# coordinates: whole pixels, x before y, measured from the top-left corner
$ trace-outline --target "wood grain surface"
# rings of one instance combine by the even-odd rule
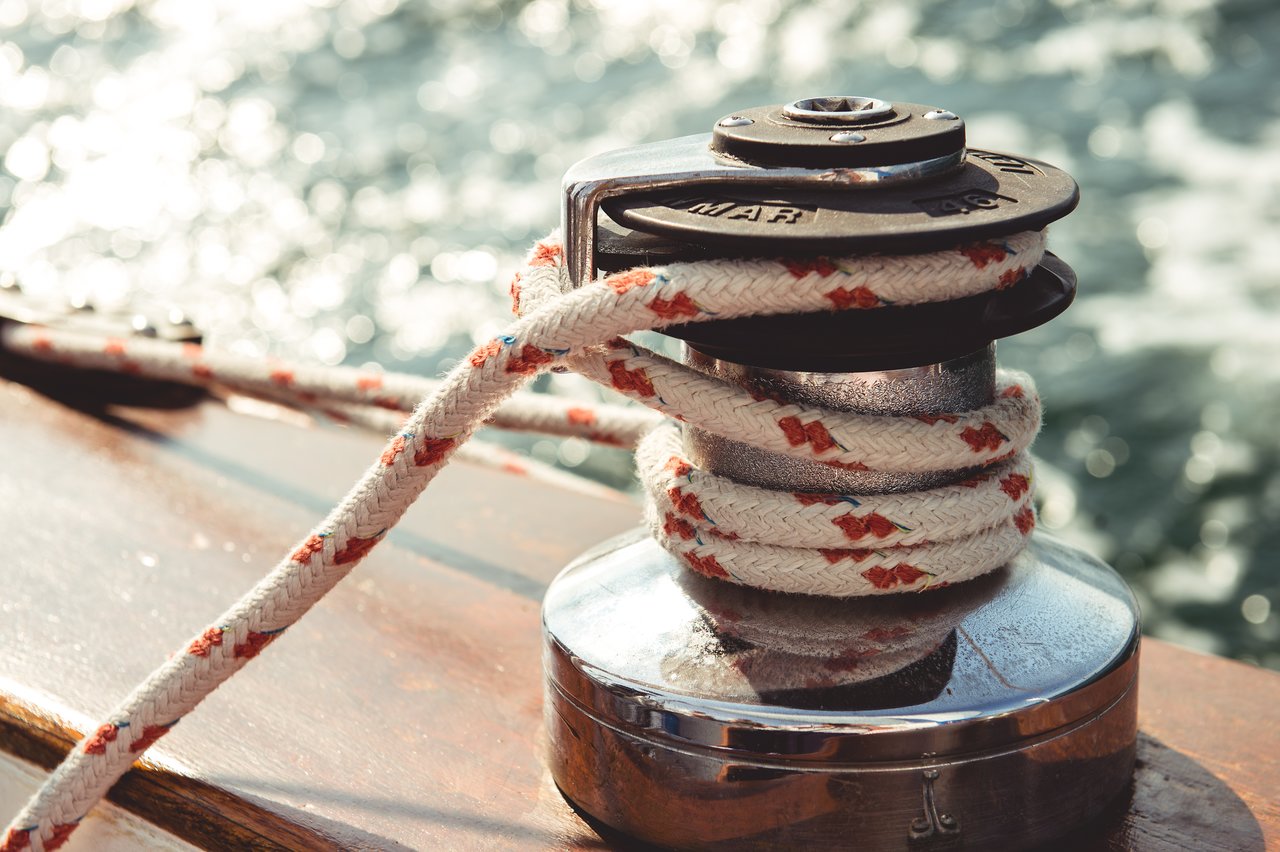
[[[569,809],[547,777],[538,757],[541,724],[538,601],[547,581],[577,552],[638,522],[639,510],[624,500],[593,499],[502,473],[458,465],[449,467],[383,544],[317,608],[179,725],[113,792],[113,800],[204,848],[379,849],[587,849],[611,846]],[[0,531],[6,550],[0,577],[0,749],[47,767],[149,670],[230,603],[311,527],[376,455],[381,443],[370,435],[237,414],[214,402],[176,411],[112,408],[92,413],[70,409],[22,386],[0,381]],[[1280,780],[1280,675],[1147,640],[1143,653],[1139,771],[1131,794],[1104,823],[1084,828],[1065,848],[1259,850],[1280,842],[1280,814],[1273,791]]]
[[[156,852],[193,852],[196,848],[171,834],[113,804],[105,803],[90,814],[62,848],[60,852],[132,852],[139,849],[147,849]],[[0,751],[0,814],[7,816],[17,812],[40,786],[46,773],[32,764]]]

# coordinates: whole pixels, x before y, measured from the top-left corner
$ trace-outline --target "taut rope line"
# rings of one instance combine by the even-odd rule
[[[926,417],[875,417],[752,398],[749,394],[621,340],[621,335],[687,322],[949,300],[1016,285],[1044,255],[1044,232],[1027,232],[958,249],[906,256],[871,256],[809,262],[717,260],[635,269],[571,289],[559,244],[549,240],[535,246],[515,286],[521,316],[502,335],[476,349],[433,388],[343,500],[248,593],[156,670],[74,749],[13,821],[0,844],[0,852],[55,849],[140,754],[307,611],[374,547],[473,432],[496,415],[502,402],[540,372],[564,365],[666,414],[773,452],[845,467],[901,472],[984,468],[984,474],[958,486],[890,497],[766,494],[692,470],[665,428],[646,437],[640,452],[646,488],[654,497],[649,516],[662,542],[696,571],[739,583],[820,594],[857,595],[920,589],[962,579],[996,567],[1017,551],[1032,525],[1026,451],[1039,425],[1039,402],[1027,376],[1004,374],[996,402],[979,410]],[[48,337],[28,352],[55,358],[58,344]],[[122,360],[122,350],[101,355]]]

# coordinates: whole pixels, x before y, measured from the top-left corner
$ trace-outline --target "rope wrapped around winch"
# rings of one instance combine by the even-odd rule
[[[1031,471],[1026,451],[1039,427],[1039,402],[1028,376],[1002,371],[994,403],[973,411],[897,417],[863,415],[763,399],[621,339],[631,333],[698,321],[948,301],[1015,285],[1042,260],[1044,232],[1024,232],[1004,238],[932,253],[809,260],[716,260],[628,270],[573,289],[555,237],[536,245],[512,286],[520,316],[503,334],[480,346],[429,391],[379,457],[329,515],[240,600],[157,669],[72,751],[11,824],[0,844],[0,852],[55,849],[140,754],[307,611],[375,546],[473,432],[499,414],[501,403],[540,372],[565,366],[681,421],[767,451],[855,470],[914,472],[982,469],[958,484],[912,493],[871,496],[779,492],[750,487],[694,469],[682,453],[674,424],[649,430],[636,453],[649,502],[648,521],[658,541],[695,571],[745,585],[808,594],[852,596],[925,589],[989,572],[1017,554],[1034,524],[1030,503]],[[76,364],[76,356],[39,328],[5,336],[5,346],[27,355]],[[652,423],[629,412],[626,422],[608,422],[613,409],[599,409],[594,427],[601,435],[638,434]],[[144,345],[129,360],[126,351],[80,353],[92,365],[144,371]],[[198,380],[204,353],[164,376]],[[319,378],[304,393],[322,396],[325,385]]]

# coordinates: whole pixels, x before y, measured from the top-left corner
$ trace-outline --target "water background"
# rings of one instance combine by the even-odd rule
[[[1063,319],[1000,345],[1003,362],[1035,373],[1046,402],[1046,427],[1039,441],[1042,525],[1112,561],[1135,587],[1154,635],[1280,669],[1280,8],[1267,0],[795,2],[776,0],[602,0],[507,2],[331,0],[0,0],[0,274],[14,275],[31,294],[126,309],[178,305],[196,318],[214,344],[245,352],[436,373],[500,329],[509,312],[506,283],[528,243],[556,225],[559,176],[572,161],[607,149],[707,130],[714,118],[742,107],[845,92],[943,106],[966,117],[971,144],[1046,159],[1074,174],[1084,190],[1080,209],[1052,230],[1051,245],[1079,271],[1082,297]],[[543,458],[621,487],[631,483],[628,456],[584,444],[515,436],[504,439]],[[588,399],[600,393],[578,377],[539,379],[539,389]]]

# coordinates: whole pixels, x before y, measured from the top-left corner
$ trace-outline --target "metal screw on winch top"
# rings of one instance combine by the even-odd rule
[[[778,595],[693,575],[644,533],[616,539],[581,557],[550,586],[543,608],[550,765],[555,782],[583,813],[606,826],[663,847],[706,849],[844,848],[855,838],[860,849],[1027,849],[1061,837],[1100,813],[1128,783],[1135,762],[1138,617],[1133,596],[1114,572],[1090,556],[1036,533],[1023,554],[992,574],[929,593],[852,600]],[[857,96],[832,96],[737,111],[713,124],[712,132],[606,153],[578,163],[565,175],[563,226],[569,273],[575,283],[634,266],[720,258],[781,257],[801,261],[852,254],[938,251],[1045,227],[1076,207],[1078,188],[1066,172],[1034,159],[967,146],[964,120],[944,108]],[[1069,266],[1050,253],[1015,286],[941,303],[712,321],[664,329],[685,344],[685,364],[769,398],[869,414],[919,416],[974,409],[991,403],[995,384],[994,341],[1036,327],[1061,313],[1075,297],[1076,278]],[[686,425],[683,450],[696,468],[763,488],[845,495],[916,491],[963,481],[970,472],[894,476],[783,458]],[[813,643],[856,651],[858,637],[886,635],[894,625],[910,625],[920,644],[858,663],[871,674],[832,686],[830,666],[814,657]]]
[[[866,141],[866,137],[862,134],[852,131],[842,131],[831,136],[830,140],[834,142],[845,143],[857,143]]]

